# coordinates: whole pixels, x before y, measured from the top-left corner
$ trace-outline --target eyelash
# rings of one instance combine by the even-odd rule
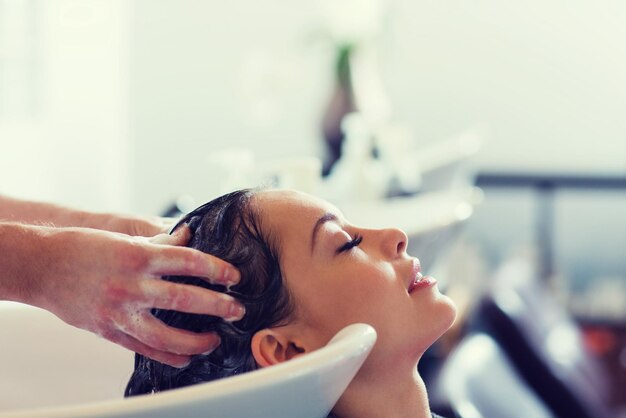
[[[340,247],[337,250],[337,254],[347,251],[348,251],[353,248],[358,246],[362,241],[363,237],[359,235],[355,235],[355,237],[348,242],[344,244]]]

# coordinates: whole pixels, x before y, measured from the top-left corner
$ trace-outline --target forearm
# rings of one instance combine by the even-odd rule
[[[46,242],[50,232],[50,228],[12,223],[6,223],[0,222],[0,300],[8,300],[40,305],[41,283],[48,279],[47,275],[50,269],[42,267],[50,262]]]
[[[118,214],[90,212],[49,203],[21,200],[0,195],[0,222],[15,222],[34,225],[42,225],[54,227],[80,227],[98,229],[114,232],[119,232],[131,235],[141,235],[150,236],[160,233],[167,225],[162,218],[155,217],[149,218]]]
[[[4,196],[0,196],[0,221],[16,222],[35,225],[45,225],[61,227],[74,226],[83,226],[88,227],[88,223],[96,221],[88,219],[94,215],[87,212],[49,203],[28,201],[8,197]]]

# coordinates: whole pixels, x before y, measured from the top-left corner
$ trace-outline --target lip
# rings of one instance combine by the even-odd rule
[[[407,291],[410,295],[414,291],[418,289],[423,288],[430,287],[437,283],[436,279],[435,279],[430,276],[423,276],[421,273],[421,266],[419,260],[415,257],[412,261],[412,270],[411,281],[408,285]]]

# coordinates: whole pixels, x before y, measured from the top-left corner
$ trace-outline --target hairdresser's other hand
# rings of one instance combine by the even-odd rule
[[[127,235],[136,236],[150,237],[169,232],[173,226],[177,223],[178,219],[154,216],[146,216],[142,217],[138,216],[114,214],[93,214],[92,224],[85,225],[85,226],[109,231],[122,233]]]
[[[239,281],[239,273],[233,266],[221,260],[191,248],[182,247],[190,238],[189,227],[183,226],[173,235],[158,235],[150,239],[96,230],[77,228],[53,230],[50,234],[50,242],[42,268],[42,274],[37,293],[40,299],[33,303],[54,313],[67,323],[88,330],[129,349],[166,364],[178,367],[188,364],[191,355],[210,352],[219,344],[219,336],[210,333],[199,334],[167,326],[152,316],[150,309],[157,308],[220,316],[228,320],[238,320],[244,315],[243,307],[230,296],[195,286],[170,283],[159,278],[164,275],[184,275],[201,277],[212,283],[231,285]],[[56,259],[62,262],[50,262]]]

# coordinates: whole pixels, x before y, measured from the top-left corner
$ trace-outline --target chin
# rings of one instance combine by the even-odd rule
[[[445,329],[442,331],[441,335],[447,331],[454,323],[457,316],[457,308],[455,303],[449,297],[442,294],[439,302],[441,305],[440,309],[442,322]]]
[[[451,328],[455,321],[457,314],[457,308],[454,302],[448,297],[444,295],[440,295],[433,310],[433,321],[431,329],[432,331],[429,336],[429,346],[436,342],[437,340]]]
[[[418,361],[427,349],[432,345],[450,329],[454,322],[456,317],[456,306],[447,298],[446,302],[437,305],[430,313],[427,320],[429,323],[415,329],[416,333],[412,337],[408,345],[410,354],[413,357]]]

